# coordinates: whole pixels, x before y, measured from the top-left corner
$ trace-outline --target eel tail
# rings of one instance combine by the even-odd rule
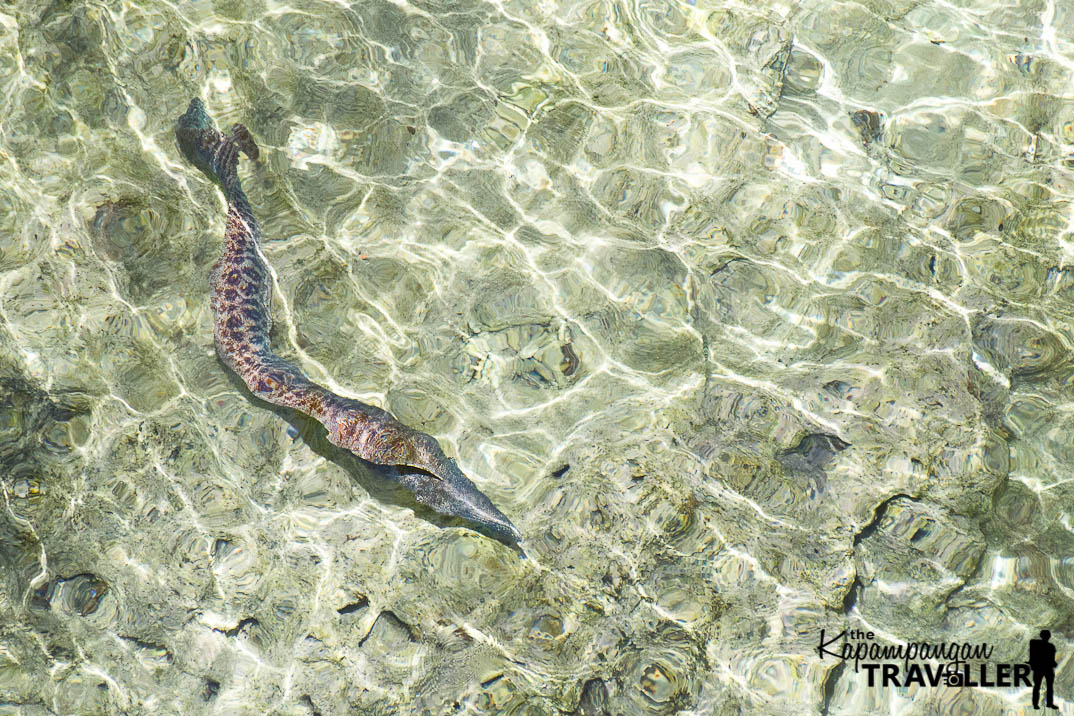
[[[201,100],[196,98],[191,100],[187,110],[179,119],[176,134],[180,149],[185,158],[228,193],[238,186],[237,163],[239,151],[255,161],[259,156],[259,149],[246,127],[236,123],[227,134],[221,133],[216,127]]]

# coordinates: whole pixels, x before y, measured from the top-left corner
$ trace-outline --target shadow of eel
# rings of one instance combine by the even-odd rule
[[[237,123],[226,135],[217,130],[202,101],[194,98],[177,122],[176,135],[182,155],[220,187],[229,203],[223,253],[211,272],[211,307],[214,319],[214,343],[221,361],[242,380],[254,396],[271,404],[296,410],[310,416],[325,427],[328,441],[367,462],[397,469],[377,471],[412,493],[417,502],[443,515],[460,518],[472,527],[511,546],[519,546],[522,536],[503,513],[467,478],[434,438],[401,423],[385,410],[337,394],[308,379],[297,366],[272,352],[269,340],[271,324],[271,280],[268,266],[260,248],[261,230],[239,181],[237,170],[239,152],[256,161],[259,151],[247,128]]]

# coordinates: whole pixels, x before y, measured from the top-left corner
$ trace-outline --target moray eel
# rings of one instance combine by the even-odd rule
[[[391,478],[412,492],[417,501],[444,515],[460,517],[490,535],[510,545],[519,544],[522,537],[516,528],[444,453],[435,438],[400,423],[387,411],[334,393],[308,379],[297,366],[274,353],[269,343],[271,284],[270,271],[260,248],[261,230],[238,178],[237,168],[239,152],[256,161],[259,151],[247,128],[236,123],[226,135],[217,130],[200,99],[193,99],[177,123],[176,136],[183,156],[219,186],[229,203],[223,253],[211,272],[211,307],[214,319],[214,342],[221,361],[243,380],[253,394],[269,403],[297,410],[317,420],[327,429],[329,441],[370,463],[398,468]]]

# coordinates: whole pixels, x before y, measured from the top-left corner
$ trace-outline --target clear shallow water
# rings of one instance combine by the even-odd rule
[[[871,628],[885,641],[990,642],[998,660],[1023,661],[1030,631],[1050,626],[1062,660],[1071,652],[1070,420],[1074,113],[1070,5],[901,3],[333,3],[11,3],[0,12],[0,201],[0,714],[693,713],[1006,713],[1029,704],[1026,689],[877,689],[816,651],[820,629]],[[263,162],[242,170],[276,276],[276,346],[332,389],[382,405],[439,440],[526,535],[527,560],[496,543],[413,510],[359,466],[338,457],[307,422],[291,425],[241,393],[213,355],[206,281],[223,233],[223,201],[175,150],[173,123],[191,96],[202,96],[220,123],[244,122],[262,145]],[[1059,669],[1059,695],[1070,695],[1071,675]]]

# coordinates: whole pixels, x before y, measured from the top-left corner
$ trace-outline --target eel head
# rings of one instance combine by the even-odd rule
[[[438,474],[427,472],[423,469],[400,465],[398,481],[414,494],[417,501],[441,514],[459,517],[478,526],[481,530],[510,545],[520,544],[523,537],[510,521],[460,470],[453,459],[441,454],[442,460],[436,468]]]
[[[342,419],[329,430],[329,441],[369,462],[398,467],[399,477],[395,479],[413,494],[418,502],[443,515],[458,517],[474,524],[492,536],[508,544],[520,544],[522,536],[509,520],[474,484],[458,467],[455,461],[444,454],[438,442],[430,436],[400,423],[386,413],[376,418]]]

